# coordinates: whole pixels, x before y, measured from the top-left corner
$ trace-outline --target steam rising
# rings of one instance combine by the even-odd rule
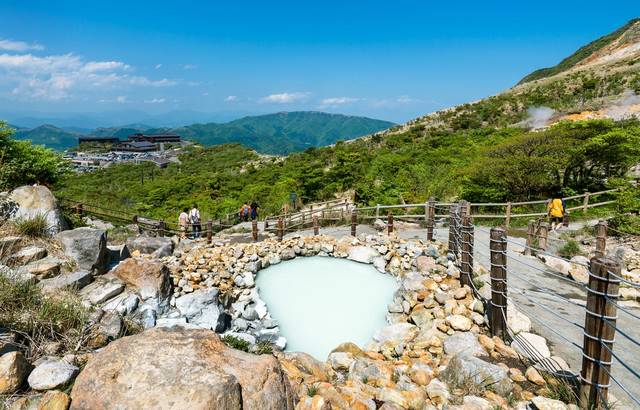
[[[617,121],[636,116],[640,113],[640,96],[636,95],[634,91],[630,90],[625,90],[620,99],[616,101],[613,105],[606,109],[605,115]]]
[[[553,116],[555,114],[554,110],[548,107],[532,107],[527,110],[529,117],[525,122],[534,129],[538,129],[546,127]]]

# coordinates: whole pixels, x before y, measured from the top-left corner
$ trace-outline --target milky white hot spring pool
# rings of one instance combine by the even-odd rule
[[[259,272],[256,281],[260,296],[265,302],[272,317],[278,321],[282,334],[288,340],[286,351],[300,351],[308,353],[323,362],[332,349],[342,342],[354,342],[361,347],[370,341],[375,331],[386,325],[387,304],[392,301],[393,295],[398,286],[395,278],[390,275],[378,272],[373,266],[344,259],[318,256],[314,257],[301,257],[272,266]]]

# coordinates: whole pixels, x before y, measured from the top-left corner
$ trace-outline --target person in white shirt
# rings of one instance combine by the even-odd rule
[[[198,209],[197,208],[196,204],[194,204],[189,214],[189,217],[192,228],[192,234],[193,238],[198,238],[200,237],[201,229],[201,224],[200,213]]]
[[[184,208],[182,212],[180,213],[179,217],[180,237],[181,239],[185,239],[187,235],[187,230],[190,223],[189,220],[188,208]]]

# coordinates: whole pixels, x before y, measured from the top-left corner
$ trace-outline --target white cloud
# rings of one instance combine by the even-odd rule
[[[61,55],[37,56],[30,54],[11,54],[5,53],[0,55],[0,94],[8,91],[13,97],[21,99],[57,100],[79,97],[83,94],[138,87],[165,87],[177,84],[176,80],[162,79],[150,79],[144,76],[135,76],[128,73],[133,68],[124,62],[116,61],[86,61],[81,57],[70,53]]]
[[[334,97],[330,98],[326,98],[322,100],[321,101],[321,105],[326,106],[331,106],[347,104],[359,101],[359,99],[358,98],[346,97]]]
[[[122,104],[128,102],[127,97],[125,96],[117,96],[115,100],[118,103]]]
[[[165,98],[154,98],[149,100],[144,100],[144,103],[151,104],[159,104],[167,102]]]
[[[192,70],[197,68],[198,66],[194,64],[185,64],[181,67],[185,70]]]
[[[30,44],[22,41],[16,41],[5,39],[0,39],[0,50],[12,51],[17,52],[22,52],[30,50],[44,50],[44,47],[42,45],[35,43]]]
[[[226,102],[234,102],[238,101],[238,97],[234,95],[229,95],[223,100]]]
[[[408,95],[402,95],[397,98],[396,101],[397,102],[401,104],[407,104],[412,103],[421,102],[421,100],[409,97]]]
[[[154,68],[156,69],[156,70],[161,68],[162,66],[161,62],[160,64],[156,64]]]
[[[296,92],[292,93],[284,92],[285,93],[272,94],[264,97],[259,100],[262,103],[273,103],[284,104],[291,103],[304,100],[308,98],[310,94],[309,92]]]

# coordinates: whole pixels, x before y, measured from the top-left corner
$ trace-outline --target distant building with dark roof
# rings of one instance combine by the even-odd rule
[[[120,142],[119,138],[115,137],[107,137],[87,136],[83,136],[85,137],[80,137],[78,138],[78,142],[79,144],[86,143],[94,143],[113,144],[117,144]]]
[[[148,141],[125,141],[117,146],[116,149],[121,151],[144,152],[156,151],[158,149],[156,145]]]
[[[131,141],[146,141],[157,144],[159,143],[176,142],[181,142],[182,139],[180,135],[170,133],[158,134],[150,134],[148,135],[140,133],[129,135],[128,139]]]

